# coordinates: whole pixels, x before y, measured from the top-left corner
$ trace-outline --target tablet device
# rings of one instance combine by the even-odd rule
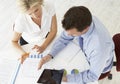
[[[44,84],[61,84],[61,82],[64,70],[58,70],[48,69],[44,69],[44,70],[38,80],[37,83]]]

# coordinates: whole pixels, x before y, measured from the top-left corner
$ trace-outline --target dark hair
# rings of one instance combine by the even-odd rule
[[[92,17],[90,12],[89,9],[83,6],[76,6],[71,8],[65,13],[64,18],[62,21],[62,25],[65,30],[67,30],[75,28],[79,31],[81,32],[89,26],[90,26],[90,25],[92,21]]]

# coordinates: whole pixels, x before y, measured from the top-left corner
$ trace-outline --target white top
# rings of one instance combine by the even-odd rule
[[[41,24],[41,28],[35,23],[33,21],[29,15],[25,14],[20,14],[17,18],[15,22],[14,32],[15,31],[19,33],[22,33],[22,36],[24,39],[25,40],[29,43],[33,43],[40,42],[43,38],[44,40],[46,36],[50,30],[51,26],[52,17],[55,13],[54,6],[53,8],[52,4],[44,3],[44,5],[42,7],[42,15]]]

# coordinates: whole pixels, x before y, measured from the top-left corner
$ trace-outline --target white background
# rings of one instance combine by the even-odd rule
[[[93,15],[97,16],[103,23],[109,31],[111,35],[111,37],[115,34],[120,32],[120,0],[48,0],[52,2],[50,3],[54,3],[56,11],[57,18],[58,22],[58,34],[60,33],[62,29],[61,25],[61,21],[64,14],[66,10],[74,5],[83,5],[89,8]],[[0,53],[3,53],[2,50],[7,48],[7,46],[8,46],[12,36],[12,27],[14,23],[16,17],[19,12],[17,7],[16,4],[16,0],[0,0]],[[119,84],[120,81],[118,81],[120,77],[119,77],[120,75],[113,69],[114,76],[113,80],[110,80],[109,83],[102,83],[105,84]]]

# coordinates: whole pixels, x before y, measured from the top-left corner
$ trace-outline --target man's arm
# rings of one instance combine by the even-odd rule
[[[38,69],[40,69],[42,66],[44,64],[54,57],[56,56],[56,54],[60,52],[70,41],[74,39],[74,37],[72,36],[66,35],[68,34],[64,31],[61,35],[56,41],[53,45],[51,50],[49,54],[43,57],[40,61],[38,65]]]
[[[58,53],[65,47],[66,47],[67,44],[74,39],[74,37],[69,35],[64,31],[63,31],[61,35],[56,41],[53,45],[51,51],[48,53],[53,57],[55,57],[57,53]]]
[[[99,78],[102,72],[105,70],[106,73],[106,71],[110,71],[110,70],[112,67],[113,56],[112,55],[112,49],[109,47],[103,49],[102,48],[100,49],[101,48],[97,49],[93,49],[91,53],[89,54],[89,58],[87,58],[88,62],[90,65],[90,69],[82,72],[76,75],[72,74],[68,75],[67,77],[67,81],[70,82],[77,82],[79,84],[85,84],[91,82],[97,81]]]
[[[43,51],[47,48],[49,44],[53,41],[56,35],[57,31],[57,25],[56,16],[55,14],[52,18],[51,30],[50,31],[45,41],[40,47],[43,48]],[[39,53],[43,52],[39,50]]]

